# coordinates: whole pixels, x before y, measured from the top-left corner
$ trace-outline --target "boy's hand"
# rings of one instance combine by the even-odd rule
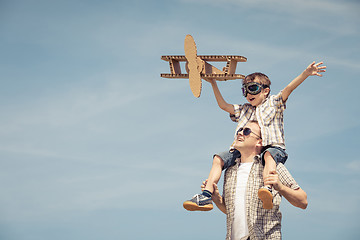
[[[315,61],[313,61],[305,70],[304,72],[309,76],[314,76],[314,75],[322,77],[322,75],[321,73],[326,71],[326,66],[319,66],[323,64],[323,62],[315,63]]]
[[[322,75],[321,73],[326,71],[326,66],[319,66],[323,64],[323,62],[315,63],[315,61],[313,61],[304,71],[284,88],[282,92],[282,98],[284,102],[287,101],[288,98],[292,91],[296,89],[307,77],[316,75],[317,76],[322,77]]]

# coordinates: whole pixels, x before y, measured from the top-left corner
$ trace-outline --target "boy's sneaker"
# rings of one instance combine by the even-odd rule
[[[212,199],[202,194],[196,194],[192,199],[184,202],[183,205],[184,208],[189,211],[209,211],[213,209]]]
[[[273,207],[273,200],[272,189],[264,186],[265,187],[261,187],[258,191],[258,196],[261,200],[263,203],[263,208],[266,209],[272,209]]]

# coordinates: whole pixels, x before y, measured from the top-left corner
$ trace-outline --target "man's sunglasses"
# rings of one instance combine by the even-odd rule
[[[258,138],[262,139],[261,136],[260,136],[255,133],[249,128],[245,127],[247,128],[241,128],[237,131],[237,135],[242,131],[243,131],[243,135],[246,136],[248,136],[252,133],[258,137]]]
[[[242,90],[243,92],[244,97],[248,97],[247,96],[248,93],[252,95],[256,95],[261,92],[261,90],[269,87],[269,86],[255,82],[251,82],[249,83],[243,84]]]

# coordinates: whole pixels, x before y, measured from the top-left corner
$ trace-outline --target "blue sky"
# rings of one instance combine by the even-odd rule
[[[282,203],[284,239],[357,239],[359,234],[360,164],[358,149],[360,130],[359,114],[360,64],[360,5],[358,1],[310,0],[296,1],[234,0],[84,1],[1,0],[0,5],[0,208],[0,239],[8,240],[59,239],[225,239],[225,214],[217,210],[205,213],[189,213],[182,208],[182,202],[200,191],[200,184],[210,171],[212,154],[227,149],[232,140],[235,124],[217,106],[209,84],[204,81],[201,98],[193,98],[187,81],[162,79],[159,74],[169,72],[168,64],[160,59],[161,55],[183,54],[183,44],[186,34],[193,34],[199,54],[228,54],[246,56],[249,62],[238,64],[237,72],[245,75],[257,71],[265,72],[272,81],[272,92],[277,93],[313,61],[324,61],[328,69],[323,78],[310,77],[290,96],[285,115],[286,144],[289,157],[286,165],[302,188],[308,193],[309,206],[305,211],[291,206],[285,199]],[[218,83],[224,98],[231,103],[244,103],[239,80]]]

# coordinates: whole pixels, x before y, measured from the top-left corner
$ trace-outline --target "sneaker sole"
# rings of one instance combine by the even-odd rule
[[[258,196],[261,200],[263,203],[263,208],[266,209],[272,209],[273,207],[273,197],[271,193],[271,192],[266,189],[261,188],[258,192]]]
[[[203,206],[199,206],[195,203],[190,201],[186,201],[183,203],[183,207],[187,210],[190,211],[209,211],[213,209],[213,204],[208,204]]]

